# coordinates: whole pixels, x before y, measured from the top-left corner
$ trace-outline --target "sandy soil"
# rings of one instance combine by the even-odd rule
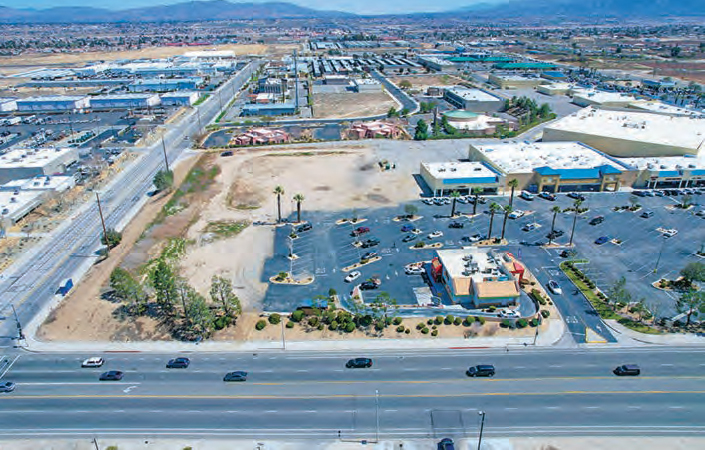
[[[314,94],[314,116],[317,118],[348,118],[386,114],[391,107],[397,107],[397,103],[385,92],[361,92],[359,93],[330,93]]]
[[[412,89],[424,89],[430,86],[452,86],[464,81],[466,81],[458,77],[451,75],[415,75],[411,76],[404,76],[391,78],[391,81],[397,85],[401,82],[406,80],[412,84]]]

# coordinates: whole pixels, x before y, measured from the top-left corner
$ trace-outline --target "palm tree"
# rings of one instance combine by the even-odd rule
[[[293,199],[297,204],[297,223],[301,223],[301,204],[305,198],[302,194],[298,193],[294,195]]]
[[[508,216],[513,210],[513,209],[511,205],[506,205],[508,206],[503,207],[504,215],[502,229],[501,236],[500,240],[504,240],[505,232]]]
[[[551,226],[551,230],[549,234],[549,239],[548,244],[549,246],[552,242],[554,236],[553,235],[555,228],[555,222],[557,214],[563,210],[560,207],[556,206],[550,209],[553,213],[552,223]]]
[[[277,197],[277,207],[278,217],[277,222],[281,222],[282,217],[281,216],[281,197],[285,192],[282,186],[278,185],[279,186],[276,186],[273,192]]]
[[[510,207],[513,206],[513,201],[515,190],[519,183],[517,179],[511,179],[508,183],[508,184],[511,188],[510,200],[509,205]]]
[[[492,238],[492,232],[494,216],[501,208],[501,207],[498,203],[492,202],[489,206],[490,216],[490,220],[488,233],[487,238],[488,240]]]
[[[479,194],[483,192],[483,189],[478,187],[473,187],[475,188],[472,188],[471,192],[474,196],[473,215],[473,216],[476,215],[477,206],[479,197],[481,195]]]
[[[579,199],[576,199],[573,204],[574,210],[574,218],[572,226],[571,234],[569,244],[569,246],[572,246],[575,228],[576,226],[578,213],[580,208],[579,208],[583,201]]]
[[[454,217],[455,215],[456,206],[456,202],[459,197],[461,197],[460,193],[456,190],[455,190],[451,192],[450,197],[452,200],[452,204],[451,217]]]

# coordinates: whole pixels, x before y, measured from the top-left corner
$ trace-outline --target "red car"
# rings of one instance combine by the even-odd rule
[[[359,227],[354,230],[351,233],[352,236],[359,236],[366,233],[370,232],[370,228],[368,227]]]

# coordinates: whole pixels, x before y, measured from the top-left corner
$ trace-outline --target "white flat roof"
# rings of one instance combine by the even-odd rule
[[[663,103],[659,101],[636,100],[635,102],[630,103],[630,107],[637,109],[645,110],[665,115],[688,116],[697,116],[702,114],[696,111],[689,109]]]
[[[0,192],[0,218],[11,218],[13,221],[18,220],[25,215],[40,203],[42,202],[40,197],[44,195],[44,193],[40,191],[20,191],[17,195],[12,192]]]
[[[471,101],[502,101],[497,97],[478,89],[471,89],[459,86],[454,86],[454,87],[446,89],[447,91],[452,93],[466,100]]]
[[[19,102],[74,102],[82,100],[86,98],[86,96],[46,96],[42,97],[30,97],[16,100]]]
[[[627,104],[637,100],[634,96],[617,92],[608,92],[596,90],[589,90],[577,89],[573,93],[574,97],[578,97],[587,99],[596,103],[623,103]]]
[[[698,157],[678,156],[669,157],[617,158],[621,162],[635,167],[641,170],[659,171],[688,170],[705,170],[705,153],[701,153]]]
[[[498,177],[497,173],[490,169],[484,164],[480,162],[435,162],[431,163],[421,163],[435,179],[475,178]]]
[[[603,137],[695,149],[702,147],[705,139],[705,119],[699,119],[688,117],[677,117],[646,113],[602,110],[588,107],[550,124],[545,128]]]
[[[491,270],[499,272],[500,263],[496,260],[500,258],[492,255],[489,249],[474,247],[469,247],[464,249],[442,250],[437,251],[440,261],[450,276],[454,278],[465,276],[466,264],[471,263],[477,265],[478,271],[473,277],[477,278],[477,281],[482,281],[483,275],[483,271]]]
[[[62,191],[70,188],[75,184],[73,176],[39,176],[29,179],[21,179],[13,180],[1,186],[0,187],[0,191],[13,191],[17,190],[24,191],[35,191],[58,190]]]
[[[77,149],[65,147],[64,148],[24,149],[18,149],[10,151],[0,156],[0,167],[5,169],[9,168],[32,167],[43,167],[52,161],[65,155],[72,152],[77,152]]]
[[[532,143],[495,143],[471,146],[480,152],[496,166],[506,173],[529,173],[535,168],[548,166],[554,169],[589,169],[606,164],[616,166],[614,162],[593,149],[578,142],[536,142]]]
[[[500,79],[510,81],[519,81],[530,80],[540,82],[545,82],[545,80],[538,77],[531,77],[521,74],[495,73],[491,75],[493,75]]]
[[[135,99],[147,99],[155,97],[158,97],[158,94],[148,93],[132,93],[128,94],[103,95],[91,97],[91,101],[98,100],[112,100]]]

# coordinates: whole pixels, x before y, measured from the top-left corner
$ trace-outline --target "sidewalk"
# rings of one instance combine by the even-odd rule
[[[616,334],[617,339],[621,343],[625,338],[642,344],[685,346],[692,345],[705,345],[705,334],[682,333],[674,334],[655,335],[640,333],[632,330],[626,327],[614,320],[605,320],[605,322]]]
[[[122,342],[47,342],[36,340],[33,333],[27,333],[27,339],[21,344],[24,349],[34,352],[170,352],[245,352],[270,351],[326,351],[445,349],[497,348],[507,349],[514,347],[534,346],[534,329],[527,328],[527,335],[515,337],[486,337],[447,339],[373,339],[285,341],[208,341],[197,343],[174,341]],[[547,330],[539,334],[535,345],[539,347],[550,347],[560,340],[565,331],[565,323],[559,319],[551,319]]]

